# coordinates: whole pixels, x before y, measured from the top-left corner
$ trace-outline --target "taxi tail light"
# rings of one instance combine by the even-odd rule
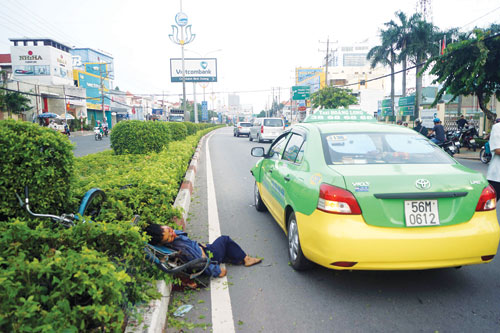
[[[265,133],[264,132],[264,127],[262,124],[261,129],[261,134]]]
[[[334,186],[327,184],[321,184],[320,188],[319,201],[318,199],[317,209],[329,213],[340,214],[359,215],[361,214],[361,210],[358,203],[356,199],[352,193],[344,189]]]
[[[476,211],[485,211],[494,210],[496,207],[496,193],[494,189],[491,185],[488,185],[488,186],[484,188],[479,199],[478,203],[476,207]]]

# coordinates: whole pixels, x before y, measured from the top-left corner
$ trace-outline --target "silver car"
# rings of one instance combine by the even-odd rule
[[[234,136],[239,137],[240,135],[244,135],[248,136],[250,132],[250,128],[252,125],[252,123],[248,122],[238,122],[234,127],[233,134]]]
[[[277,137],[283,132],[285,128],[285,124],[282,118],[255,118],[254,122],[250,130],[249,139],[250,141],[257,140],[259,143],[265,141],[272,141]]]

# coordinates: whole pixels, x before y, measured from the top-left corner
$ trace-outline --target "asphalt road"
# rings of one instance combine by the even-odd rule
[[[263,263],[254,267],[228,266],[228,288],[230,296],[235,330],[239,332],[466,332],[498,332],[500,328],[500,260],[496,259],[490,264],[447,269],[416,271],[333,271],[319,266],[305,272],[296,272],[288,264],[286,236],[274,221],[270,214],[257,212],[253,206],[253,178],[248,170],[258,161],[249,154],[253,146],[269,145],[250,142],[246,137],[234,138],[230,127],[215,131],[209,142],[221,233],[231,236],[250,254],[265,258]],[[203,148],[196,179],[187,230],[193,238],[203,241],[208,241],[205,150]],[[187,295],[178,293],[173,296],[195,306],[182,320],[198,325],[210,324],[212,316],[210,290],[203,290],[197,293]],[[477,161],[460,160],[463,164],[485,173],[487,166]],[[167,331],[174,332],[180,331],[171,325]]]
[[[102,151],[111,149],[110,144],[110,140],[109,136],[107,137],[103,137],[103,139],[99,141],[96,141],[93,134],[83,136],[74,134],[70,136],[70,141],[75,144],[74,155],[76,157],[84,156],[89,154],[96,153]]]

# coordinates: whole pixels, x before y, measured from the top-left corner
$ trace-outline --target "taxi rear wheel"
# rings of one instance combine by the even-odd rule
[[[288,253],[291,266],[296,270],[305,270],[311,267],[312,263],[305,257],[302,251],[300,243],[297,223],[295,213],[292,212],[289,217],[288,222],[288,245],[289,249]]]
[[[267,209],[261,198],[259,190],[256,182],[255,181],[254,188],[254,203],[257,211],[262,212],[266,211]]]

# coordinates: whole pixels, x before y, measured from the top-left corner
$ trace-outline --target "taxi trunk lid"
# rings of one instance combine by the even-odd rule
[[[344,177],[346,188],[354,194],[360,206],[364,220],[369,225],[385,227],[403,228],[408,225],[407,220],[412,219],[412,223],[415,223],[414,216],[408,216],[412,204],[414,208],[420,205],[434,205],[433,211],[438,213],[438,225],[452,225],[466,222],[471,219],[482,191],[487,184],[482,176],[458,164],[389,164],[375,165],[341,165],[329,166]]]

